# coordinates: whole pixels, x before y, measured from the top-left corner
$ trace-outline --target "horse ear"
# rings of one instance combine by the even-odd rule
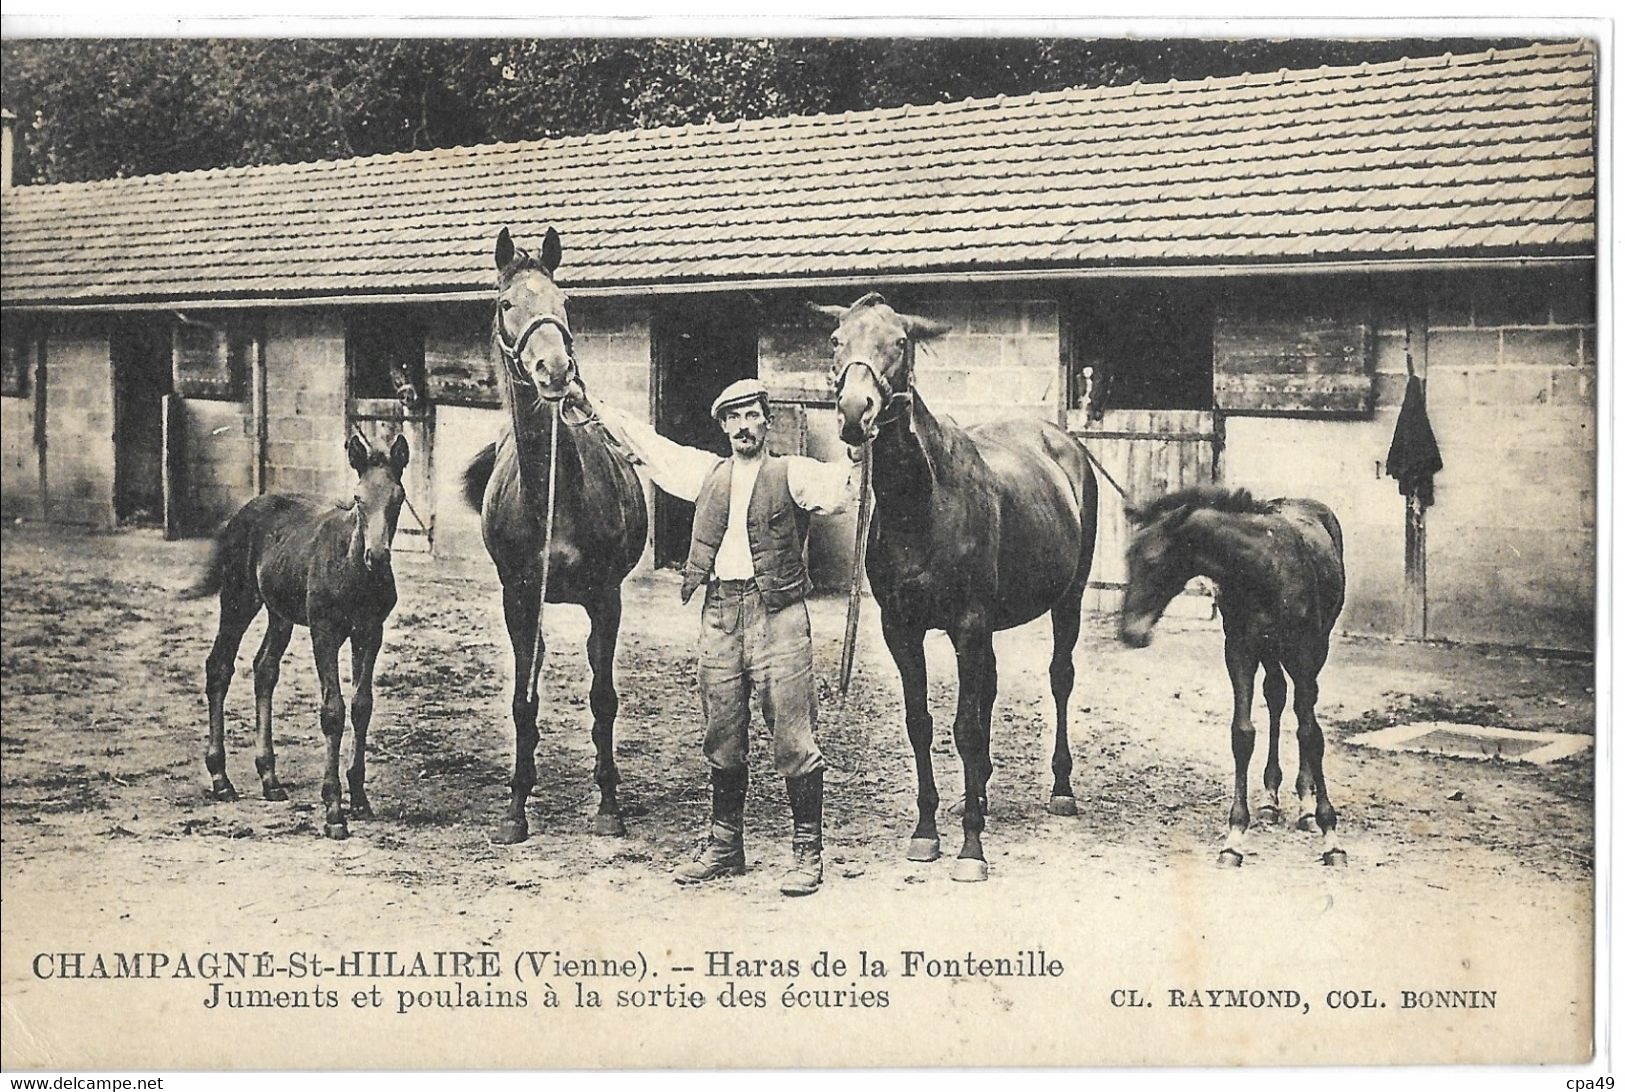
[[[808,302],[804,305],[810,313],[815,313],[832,319],[839,323],[846,313],[847,308],[837,305],[827,305]]]
[[[515,253],[515,247],[509,229],[505,226],[500,231],[495,244],[495,265],[499,271],[507,267],[513,260]]]
[[[352,432],[347,440],[346,447],[349,464],[358,474],[364,471],[368,465],[371,451],[370,445],[360,432]]]
[[[951,331],[952,326],[929,319],[912,315],[901,314],[897,316],[902,320],[909,336],[917,342],[931,340],[944,335]]]
[[[559,265],[562,257],[562,243],[558,232],[553,228],[549,226],[542,247],[542,263],[547,272],[551,276]]]
[[[408,442],[404,434],[397,434],[392,443],[389,454],[389,464],[397,477],[402,473],[409,461],[410,454]]]

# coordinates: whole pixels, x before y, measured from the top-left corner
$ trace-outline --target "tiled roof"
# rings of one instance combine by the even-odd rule
[[[5,195],[1,297],[6,304],[431,292],[486,288],[494,232],[509,224],[523,241],[553,223],[565,237],[564,284],[594,286],[1113,266],[1592,253],[1595,245],[1595,53],[1584,42],[1469,55],[1126,87],[1084,89],[837,115],[781,118],[317,162],[20,188]]]

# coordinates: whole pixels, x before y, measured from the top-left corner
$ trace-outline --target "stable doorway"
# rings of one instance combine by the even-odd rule
[[[164,469],[165,465],[164,398],[173,391],[171,327],[167,321],[130,319],[119,322],[113,333],[110,346],[115,389],[114,420],[115,472],[114,489],[115,517],[120,524],[162,527],[164,520]]]
[[[671,441],[728,455],[728,442],[709,414],[710,404],[727,385],[739,379],[757,376],[758,331],[754,309],[740,300],[697,298],[664,307],[655,315],[654,333],[656,429]],[[679,567],[687,557],[692,527],[694,505],[657,491],[654,504],[654,545],[656,566]]]

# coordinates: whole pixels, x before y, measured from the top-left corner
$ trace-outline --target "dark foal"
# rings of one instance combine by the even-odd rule
[[[350,640],[354,691],[350,711],[354,732],[353,760],[348,772],[351,812],[359,819],[373,816],[364,788],[366,739],[373,708],[372,678],[386,620],[397,600],[389,551],[404,497],[401,476],[410,456],[407,440],[397,435],[388,454],[371,448],[360,434],[352,434],[347,443],[348,460],[358,476],[353,500],[348,505],[304,495],[263,495],[248,502],[219,533],[205,581],[187,594],[199,596],[220,592],[219,630],[206,665],[210,734],[205,758],[216,800],[234,800],[238,794],[227,776],[223,709],[242,635],[264,606],[270,622],[254,663],[258,749],[256,764],[265,800],[286,800],[288,795],[276,776],[272,728],[272,696],[295,624],[309,627],[321,694],[320,724],[326,741],[326,766],[321,795],[326,808],[324,833],[337,840],[349,836],[338,769],[345,714],[337,661],[342,644]]]
[[[1030,418],[991,422],[966,429],[933,416],[912,386],[914,343],[944,334],[947,327],[895,311],[875,292],[846,307],[817,307],[840,323],[831,339],[841,438],[849,444],[872,442],[874,513],[866,554],[866,569],[880,612],[884,636],[902,681],[907,732],[916,758],[919,818],[907,853],[910,860],[929,861],[938,857],[937,794],[930,750],[934,726],[928,709],[924,635],[931,630],[946,630],[956,650],[959,690],[954,735],[965,777],[964,842],[952,875],[955,880],[980,881],[988,876],[983,846],[990,758],[991,715],[998,683],[991,634],[1051,614],[1054,642],[1049,674],[1057,714],[1050,812],[1075,815],[1066,709],[1075,678],[1073,657],[1096,538],[1097,486],[1082,444],[1052,423]]]
[[[592,415],[573,421],[565,412],[555,416],[551,404],[580,405],[585,399],[565,309],[566,297],[552,279],[563,252],[558,234],[549,228],[539,257],[516,247],[506,227],[496,239],[497,300],[492,339],[509,425],[498,443],[485,447],[465,471],[465,499],[482,514],[483,539],[503,585],[503,608],[514,660],[515,682],[512,710],[516,744],[510,799],[494,841],[502,845],[523,842],[530,836],[525,806],[536,779],[539,697],[529,694],[529,679],[538,654],[546,651],[540,639],[543,544],[549,555],[547,602],[582,605],[591,621],[586,651],[593,677],[589,698],[599,800],[594,832],[612,836],[626,833],[616,790],[620,777],[614,755],[614,725],[619,705],[612,672],[622,611],[621,584],[644,551],[648,524],[643,489],[627,456]],[[550,542],[544,537],[550,482],[553,488],[554,523]],[[548,466],[555,450],[557,467]]]
[[[1322,834],[1322,860],[1330,866],[1347,863],[1336,837],[1337,814],[1329,798],[1322,768],[1323,736],[1315,714],[1319,673],[1328,656],[1329,636],[1344,601],[1343,541],[1340,525],[1328,507],[1314,500],[1286,499],[1258,502],[1246,491],[1198,487],[1171,494],[1129,514],[1136,529],[1128,549],[1128,578],[1119,630],[1123,642],[1143,648],[1163,611],[1189,580],[1201,574],[1215,581],[1225,637],[1225,657],[1234,697],[1231,737],[1236,774],[1227,841],[1219,863],[1240,866],[1249,822],[1246,778],[1256,736],[1251,714],[1255,678],[1260,666],[1265,670],[1264,693],[1269,712],[1269,754],[1263,777],[1269,800],[1260,817],[1280,821],[1279,730],[1291,676],[1300,756],[1296,787],[1300,803],[1299,830],[1317,824]]]

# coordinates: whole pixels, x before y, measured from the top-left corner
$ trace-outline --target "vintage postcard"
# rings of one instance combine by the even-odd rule
[[[8,1072],[116,1070],[1587,1064],[1594,1052],[1598,688],[1599,114],[1605,43],[1584,30],[1489,36],[1466,24],[1457,38],[821,37],[190,39],[5,38],[3,429],[0,1062]]]

